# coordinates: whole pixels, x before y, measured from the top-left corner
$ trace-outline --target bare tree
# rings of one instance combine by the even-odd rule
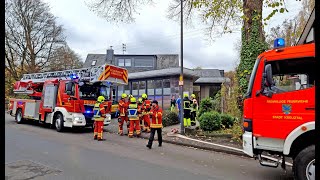
[[[274,39],[281,37],[285,39],[286,45],[287,46],[292,46],[296,44],[299,39],[310,16],[314,7],[314,0],[303,0],[302,2],[302,6],[298,14],[291,19],[287,19],[283,21],[281,25],[277,25],[276,27],[272,27],[269,32],[267,36],[267,41],[270,47],[272,47]]]
[[[133,22],[134,20],[134,16],[135,14],[139,14],[138,9],[139,6],[153,3],[153,0],[91,0],[93,1],[87,4],[90,9],[95,12],[99,16],[105,19],[109,22]]]
[[[72,50],[66,44],[66,46],[58,48],[52,52],[52,55],[49,60],[48,65],[46,68],[47,71],[57,71],[62,70],[73,69],[82,68],[83,64],[82,60],[81,62],[81,57]]]
[[[48,5],[38,0],[6,0],[5,3],[5,64],[6,70],[10,72],[14,79],[18,80],[22,72],[23,73],[27,73],[38,72],[47,66],[47,64],[52,55],[52,51],[65,43],[65,38],[63,35],[63,30],[62,26],[56,23],[56,19],[49,11],[50,9]]]

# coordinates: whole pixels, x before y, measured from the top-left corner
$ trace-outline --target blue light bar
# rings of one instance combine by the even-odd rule
[[[277,38],[276,40],[275,38],[274,44],[274,48],[278,48],[285,47],[285,40],[282,38]]]
[[[91,113],[91,111],[86,111],[86,113]]]
[[[74,80],[80,78],[75,74],[71,74],[70,78]]]

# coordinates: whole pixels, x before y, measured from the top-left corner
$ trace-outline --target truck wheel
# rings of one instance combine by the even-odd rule
[[[60,114],[60,113],[56,115],[55,118],[55,123],[56,131],[58,132],[62,132],[64,128],[64,122],[62,114]]]
[[[22,111],[21,109],[18,109],[15,116],[15,121],[16,119],[17,124],[21,124],[23,122],[23,118]]]
[[[294,176],[296,180],[315,180],[315,145],[311,145],[301,151],[295,158],[293,164],[293,170]]]

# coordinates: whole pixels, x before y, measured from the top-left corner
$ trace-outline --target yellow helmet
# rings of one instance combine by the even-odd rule
[[[104,96],[99,96],[97,99],[98,102],[101,102],[105,101],[105,100]]]
[[[142,98],[138,98],[138,102],[141,103],[143,102]]]
[[[127,96],[128,95],[124,93],[120,96],[123,98],[126,98]]]
[[[196,95],[194,94],[191,95],[192,98],[196,98]]]
[[[136,98],[135,97],[131,97],[130,100],[130,102],[134,103],[135,101],[136,103]]]
[[[143,93],[145,94],[142,94],[142,98],[145,99],[147,99],[147,94]]]
[[[184,94],[184,97],[188,97],[188,94]]]

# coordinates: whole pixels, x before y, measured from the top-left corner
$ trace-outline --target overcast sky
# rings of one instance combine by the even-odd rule
[[[122,43],[126,43],[127,49],[126,54],[180,54],[180,24],[167,18],[167,8],[170,0],[162,0],[152,6],[148,6],[140,8],[140,15],[136,15],[136,21],[132,24],[121,24],[117,25],[109,23],[92,12],[87,7],[84,0],[43,0],[50,5],[52,13],[58,18],[58,22],[64,26],[65,32],[67,39],[68,45],[85,60],[87,54],[94,53],[106,53],[106,49],[110,46],[113,46],[116,54],[122,54]],[[238,59],[238,55],[235,49],[235,45],[240,39],[240,32],[236,32],[231,34],[227,34],[220,38],[216,38],[214,42],[209,42],[207,37],[203,31],[204,26],[200,27],[195,25],[192,27],[185,27],[184,42],[184,67],[191,68],[198,66],[205,68],[216,68],[228,71],[234,69],[236,62]],[[278,15],[270,20],[270,25],[266,27],[266,33],[273,26],[281,23],[284,19],[292,17],[298,13],[300,6],[299,2],[292,0],[287,0],[287,6],[289,13]],[[269,13],[265,10],[264,14]]]

